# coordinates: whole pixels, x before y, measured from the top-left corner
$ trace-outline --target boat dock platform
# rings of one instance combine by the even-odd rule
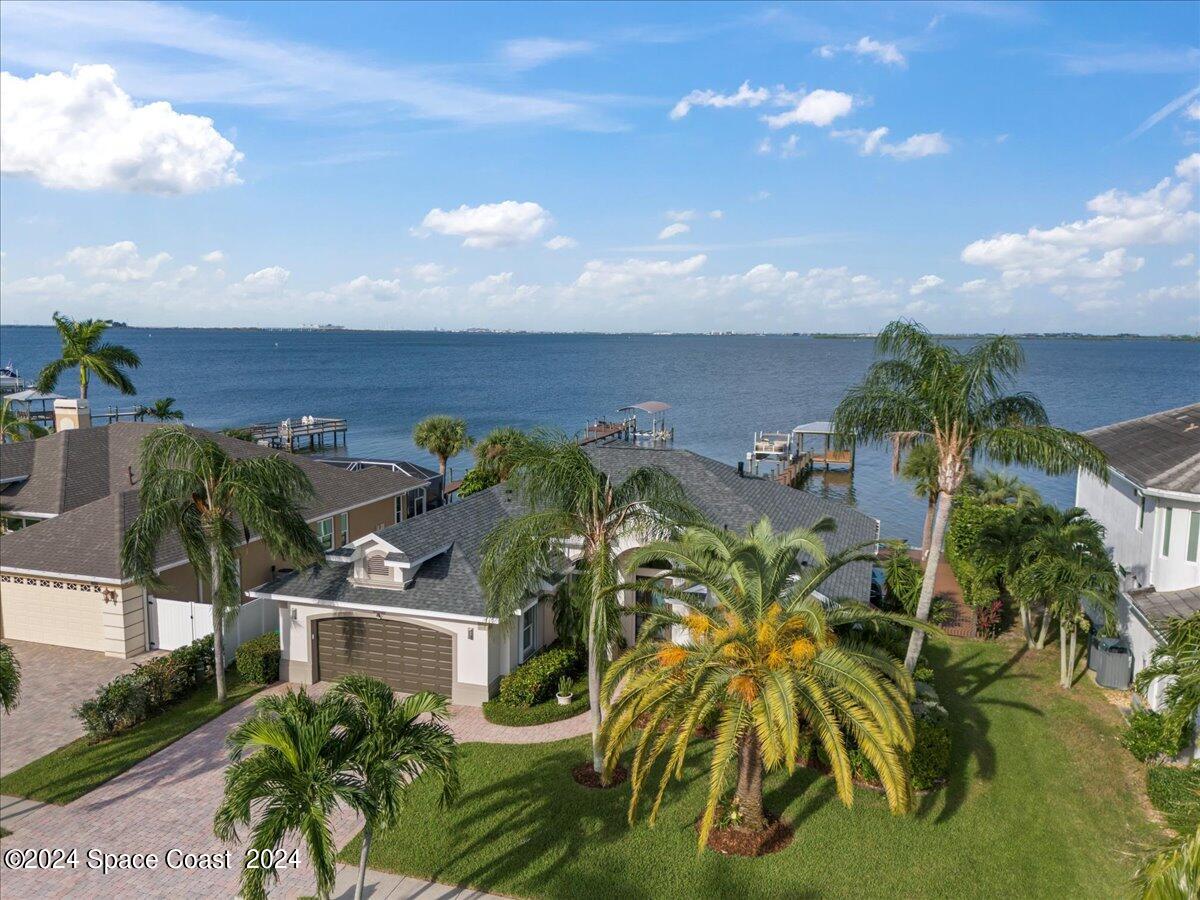
[[[798,426],[787,432],[755,432],[751,451],[746,454],[745,468],[749,474],[760,477],[771,477],[783,484],[795,486],[817,467],[827,472],[833,469],[840,469],[852,474],[855,464],[855,444],[852,438],[846,446],[839,446],[832,424],[827,421],[815,421]]]
[[[337,449],[340,439],[342,447],[346,445],[347,421],[342,418],[304,417],[299,419],[285,419],[279,422],[249,425],[244,429],[249,439],[257,443],[290,452],[298,452],[319,450],[331,446]],[[327,440],[332,442],[327,446]]]

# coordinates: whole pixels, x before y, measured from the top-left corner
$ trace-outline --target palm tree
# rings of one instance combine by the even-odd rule
[[[184,419],[184,412],[174,406],[176,398],[166,397],[155,401],[149,406],[138,406],[138,413],[144,418],[148,418],[160,421],[175,421]]]
[[[928,557],[938,497],[938,461],[936,451],[932,444],[920,444],[912,448],[901,469],[901,476],[913,483],[914,494],[927,501],[927,506],[924,520],[921,551],[922,562]]]
[[[1060,686],[1069,690],[1073,678],[1078,630],[1090,628],[1085,602],[1104,613],[1107,622],[1113,620],[1118,582],[1117,573],[1104,546],[1104,529],[1079,507],[1060,512],[1054,507],[1046,505],[1037,508],[1023,536],[1012,573],[1006,580],[1010,593],[1026,608],[1040,603],[1044,609],[1042,627],[1037,646],[1043,647],[1050,617],[1058,619],[1060,644]]]
[[[1050,425],[1040,400],[1028,393],[1004,394],[1023,364],[1023,352],[1015,339],[1001,335],[978,342],[968,351],[960,351],[935,339],[922,325],[900,319],[884,327],[877,340],[877,351],[887,357],[874,363],[863,382],[845,394],[833,417],[838,438],[891,443],[894,470],[898,470],[904,450],[926,442],[937,448],[939,498],[916,618],[927,622],[950,507],[977,455],[983,454],[1000,463],[1030,465],[1054,475],[1080,468],[1107,480],[1104,454],[1084,436]],[[925,635],[919,627],[912,634],[904,663],[911,672],[915,667]]]
[[[10,713],[18,704],[20,691],[21,671],[20,664],[10,646],[0,643],[0,707],[6,713]]]
[[[1168,679],[1164,693],[1166,725],[1180,735],[1195,719],[1200,707],[1200,612],[1187,617],[1170,619],[1164,626],[1166,641],[1154,649],[1149,664],[1138,673],[1135,683],[1138,690],[1145,692],[1154,680],[1160,678]]]
[[[484,438],[474,445],[473,452],[476,459],[476,468],[481,467],[494,474],[498,481],[506,481],[513,467],[512,449],[528,440],[527,435],[519,429],[511,426],[501,426],[491,430]]]
[[[416,445],[437,457],[439,464],[439,471],[445,478],[448,459],[471,447],[474,441],[467,432],[465,420],[447,415],[434,415],[426,418],[415,426],[413,432],[413,440]]]
[[[77,321],[56,312],[52,317],[62,342],[61,356],[43,368],[37,382],[37,390],[44,393],[53,392],[61,375],[67,370],[78,367],[81,399],[87,399],[90,376],[94,374],[100,381],[127,395],[136,394],[135,387],[123,370],[140,368],[141,359],[133,350],[118,344],[100,343],[109,325],[107,321],[90,319]]]
[[[141,443],[140,462],[139,512],[124,537],[121,554],[123,573],[151,590],[162,584],[155,571],[157,548],[170,531],[178,534],[193,569],[208,583],[211,597],[218,700],[226,699],[223,623],[236,619],[241,601],[240,562],[236,550],[255,531],[273,556],[303,566],[323,559],[323,549],[297,506],[313,497],[313,488],[307,476],[294,462],[279,454],[234,459],[214,440],[180,426],[166,426],[153,430]]]
[[[1200,824],[1193,829],[1182,833],[1163,846],[1140,865],[1133,879],[1137,897],[1143,900],[1192,900],[1200,895]]]
[[[256,714],[235,728],[227,740],[232,763],[226,771],[224,797],[214,816],[214,833],[225,842],[239,840],[239,828],[249,828],[249,850],[272,851],[300,839],[316,874],[317,896],[327,898],[335,884],[337,851],[328,820],[341,804],[373,815],[372,797],[351,762],[357,749],[355,737],[342,727],[343,706],[328,696],[316,701],[303,691],[265,697],[257,703]],[[242,897],[266,898],[266,879],[278,877],[276,867],[243,868],[240,883]]]
[[[709,768],[707,800],[700,827],[699,849],[705,848],[715,815],[730,779],[736,784],[730,807],[750,831],[766,828],[762,786],[765,771],[795,768],[807,728],[828,756],[841,800],[849,807],[853,801],[852,771],[847,741],[851,737],[878,773],[894,814],[908,811],[913,800],[906,754],[914,745],[913,681],[900,662],[867,638],[873,625],[916,620],[885,614],[858,602],[821,601],[815,594],[829,575],[845,564],[871,558],[858,547],[829,558],[819,533],[832,525],[826,519],[813,528],[775,534],[765,518],[742,534],[708,524],[686,527],[676,541],[655,542],[633,552],[627,564],[631,571],[650,560],[669,560],[671,571],[649,582],[687,610],[657,612],[635,647],[612,664],[604,680],[604,696],[610,705],[604,728],[607,766],[614,766],[628,741],[635,743],[629,816],[632,823],[645,781],[661,756],[666,756],[651,814],[652,824],[671,777],[682,778],[688,746],[699,724],[715,716],[718,721]],[[667,633],[662,625],[683,629],[688,637],[678,642],[655,635]],[[687,589],[697,586],[707,591],[703,601]],[[847,627],[857,623],[869,626],[860,632]]]
[[[9,401],[5,400],[0,406],[0,432],[4,443],[34,439],[44,436],[48,433],[46,429],[31,419],[18,414],[13,410]]]
[[[987,505],[1014,505],[1020,507],[1037,505],[1042,502],[1040,494],[1032,487],[1015,476],[989,470],[979,475],[971,474],[964,483],[965,490]]]
[[[342,706],[341,720],[356,748],[349,765],[361,781],[370,801],[366,808],[355,900],[361,900],[363,891],[372,836],[376,828],[395,826],[405,802],[408,789],[417,778],[427,773],[440,781],[443,806],[453,802],[459,791],[456,742],[445,722],[449,705],[445,698],[429,692],[420,692],[399,701],[391,688],[379,680],[363,676],[347,676],[339,681],[330,692],[331,699]]]
[[[563,569],[570,552],[576,574],[585,584],[589,699],[594,769],[606,784],[600,737],[602,714],[599,698],[601,655],[605,655],[619,626],[620,615],[615,588],[619,579],[615,548],[620,538],[636,535],[652,539],[667,536],[674,524],[694,516],[678,481],[659,467],[638,467],[618,484],[596,467],[580,445],[558,433],[537,431],[527,441],[511,450],[513,464],[508,483],[530,508],[526,514],[504,520],[485,540],[481,576],[488,600],[488,612],[505,624],[542,588],[544,577]],[[568,551],[567,542],[578,543],[577,550]]]

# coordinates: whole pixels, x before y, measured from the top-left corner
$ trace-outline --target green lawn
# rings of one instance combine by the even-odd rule
[[[954,751],[951,776],[945,788],[920,799],[912,816],[891,817],[881,796],[859,789],[851,811],[838,803],[830,780],[807,770],[767,780],[767,803],[795,824],[796,838],[783,852],[759,859],[727,858],[709,851],[697,859],[694,821],[704,803],[704,744],[697,745],[685,781],[670,786],[656,829],[640,818],[631,828],[625,823],[629,786],[599,793],[575,785],[568,769],[586,756],[587,739],[523,746],[470,744],[463,750],[463,795],[457,807],[442,813],[434,802],[433,785],[420,784],[400,826],[377,836],[370,858],[371,867],[520,896],[744,897],[997,897],[1100,897],[1126,895],[1133,847],[1155,836],[1146,814],[1143,771],[1115,741],[1121,717],[1086,678],[1069,695],[1056,688],[1057,656],[1053,649],[1029,654],[1013,644],[939,643],[931,648],[940,693],[952,716]],[[341,852],[343,860],[357,862],[357,838]]]
[[[588,709],[587,677],[585,673],[577,676],[572,685],[573,701],[566,705],[559,705],[556,697],[551,697],[548,701],[528,707],[524,707],[508,704],[498,699],[488,701],[483,704],[484,717],[491,723],[508,726],[523,727],[545,724],[578,715]]]
[[[108,740],[97,743],[81,738],[54,751],[1,778],[0,793],[61,804],[75,800],[184,736],[262,689],[263,685],[243,682],[232,667],[226,674],[227,698],[224,703],[217,703],[215,684],[204,686],[189,697],[156,717]]]

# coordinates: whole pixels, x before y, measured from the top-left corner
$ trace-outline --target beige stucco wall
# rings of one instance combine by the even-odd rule
[[[7,638],[103,652],[111,656],[126,658],[145,652],[145,614],[142,590],[135,587],[116,588],[77,581],[2,574],[0,578],[0,619],[3,637]]]
[[[369,504],[350,511],[349,516],[349,522],[350,540],[352,541],[378,530],[382,527],[389,527],[395,523],[395,497],[390,497],[384,500]],[[335,523],[335,543],[338,542],[337,528]]]

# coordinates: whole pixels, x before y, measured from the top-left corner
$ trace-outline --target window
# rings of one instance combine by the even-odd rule
[[[329,518],[318,521],[317,536],[320,543],[323,548],[328,551],[333,549],[333,518]]]
[[[1167,507],[1164,513],[1164,524],[1163,541],[1161,555],[1165,557],[1169,556],[1171,537],[1171,529],[1173,508]]]
[[[1187,548],[1187,560],[1190,562],[1196,562],[1198,557],[1198,544],[1200,544],[1200,511],[1192,511],[1190,515],[1189,532]]]
[[[1146,508],[1146,497],[1143,493],[1138,496],[1139,502],[1137,520],[1137,531],[1143,531],[1144,527]]]
[[[536,642],[536,620],[538,607],[536,604],[521,614],[521,655],[522,661],[534,651]]]
[[[404,520],[405,502],[406,494],[401,494],[395,497],[395,522],[398,523]]]
[[[426,510],[426,488],[418,488],[404,493],[396,497],[396,523],[423,514]]]
[[[339,546],[344,546],[349,543],[349,522],[348,513],[342,513],[339,517],[339,526],[340,535]]]

